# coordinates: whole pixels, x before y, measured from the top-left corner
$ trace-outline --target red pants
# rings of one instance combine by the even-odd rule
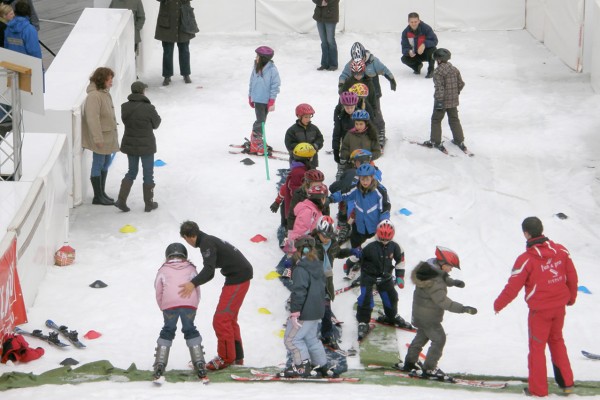
[[[250,280],[236,285],[225,285],[222,290],[219,301],[213,319],[213,327],[218,340],[217,349],[217,353],[228,365],[239,359],[243,359],[243,351],[241,335],[239,326],[237,322],[238,318],[238,314],[250,285]],[[237,343],[237,350],[236,349],[236,341]]]
[[[554,371],[555,378],[560,387],[564,387],[573,386],[573,374],[567,352],[562,333],[565,315],[565,306],[541,310],[530,310],[528,319],[529,333],[529,350],[528,361],[529,375],[528,379],[529,389],[532,395],[539,396],[548,396],[547,372],[545,350],[547,343],[549,348]]]

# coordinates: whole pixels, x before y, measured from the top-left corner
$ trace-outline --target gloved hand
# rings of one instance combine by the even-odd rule
[[[269,99],[267,106],[269,112],[271,112],[275,111],[275,99]]]
[[[442,100],[436,100],[434,104],[434,109],[437,110],[444,110],[444,105]]]
[[[253,108],[255,107],[254,102],[252,102],[251,96],[248,96],[248,101],[250,106]]]
[[[404,279],[400,277],[396,277],[396,285],[401,289],[403,289],[405,284]]]
[[[340,159],[339,150],[333,150],[334,160],[336,163],[340,164]]]
[[[302,324],[300,324],[299,320],[298,320],[300,316],[300,312],[294,312],[290,314],[290,319],[294,327],[298,329],[302,327]]]
[[[454,286],[460,288],[464,288],[465,286],[465,282],[460,280],[454,280]]]
[[[275,201],[271,204],[270,209],[272,213],[276,213],[279,209],[280,205],[277,201]]]
[[[473,315],[477,314],[477,309],[473,307],[469,306],[464,306],[463,308],[463,312],[468,314]]]
[[[391,79],[390,82],[390,88],[392,91],[396,91],[397,85],[396,81],[395,79]]]
[[[331,195],[327,197],[328,202],[331,204],[335,203],[334,199],[332,195]]]
[[[355,247],[357,248],[353,248],[350,250],[351,254],[357,258],[361,258],[362,254],[362,249],[359,247]]]

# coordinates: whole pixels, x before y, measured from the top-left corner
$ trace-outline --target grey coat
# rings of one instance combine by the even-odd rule
[[[296,265],[293,270],[292,277],[290,312],[296,312],[300,311],[300,320],[306,321],[319,320],[323,318],[325,310],[324,304],[325,296],[325,278],[322,261],[317,260],[311,261],[303,257]]]
[[[121,117],[125,126],[125,130],[121,145],[121,150],[124,154],[138,156],[148,155],[156,153],[156,140],[153,130],[158,128],[161,122],[161,119],[156,110],[144,94],[133,93],[128,96],[128,102],[121,104]]]
[[[430,262],[422,262],[412,271],[411,278],[416,287],[413,294],[412,317],[412,322],[416,327],[421,328],[431,326],[442,322],[445,310],[456,313],[463,313],[463,305],[453,301],[447,297],[447,288],[450,286],[455,286],[454,281],[447,273],[443,271],[436,265],[434,260]]]
[[[183,4],[189,4],[191,0],[158,0],[160,3],[155,34],[155,39],[164,42],[169,42],[173,43],[182,42],[187,42],[194,38],[195,34],[184,32],[181,25],[181,8]]]
[[[135,32],[135,42],[136,44],[141,42],[141,37],[140,32],[145,22],[145,14],[143,6],[142,0],[112,0],[109,8],[122,9],[128,9],[132,11],[133,15],[134,26]]]

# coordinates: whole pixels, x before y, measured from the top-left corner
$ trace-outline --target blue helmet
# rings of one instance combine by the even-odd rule
[[[370,120],[370,116],[368,112],[364,110],[360,109],[355,111],[354,112],[352,115],[352,120],[356,121],[357,120],[368,121]]]
[[[375,175],[376,172],[375,167],[370,164],[363,164],[358,167],[356,171],[356,175],[360,177],[363,176],[371,176]]]

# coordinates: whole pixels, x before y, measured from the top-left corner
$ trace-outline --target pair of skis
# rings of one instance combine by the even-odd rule
[[[266,373],[251,369],[251,376],[241,376],[233,374],[230,376],[234,381],[251,382],[255,381],[286,382],[307,382],[330,383],[356,382],[360,381],[360,378],[350,377],[301,377],[295,378],[281,377],[275,374]]]
[[[59,338],[59,334],[65,338],[74,346],[80,349],[86,348],[86,345],[79,340],[77,331],[69,330],[67,326],[61,325],[60,326],[51,320],[47,320],[45,324],[47,327],[53,330],[46,335],[39,329],[31,331],[31,332],[15,326],[14,333],[36,338],[44,341],[58,348],[64,348],[70,346],[69,344],[62,342]]]
[[[431,149],[437,149],[441,151],[443,153],[451,157],[456,157],[456,155],[452,154],[449,153],[447,149],[442,150],[438,148],[428,146],[422,142],[420,142],[412,140],[408,140],[410,144],[414,144]],[[460,146],[456,144],[452,141],[449,141],[457,147],[465,154],[470,157],[474,157],[472,156],[476,155],[469,150],[460,148]]]
[[[269,153],[268,158],[273,159],[285,161],[289,161],[289,153],[287,152],[277,150],[269,149]],[[229,153],[232,154],[246,154],[259,157],[264,157],[264,155],[260,155],[255,153],[249,153],[246,146],[241,145],[229,144],[229,148],[241,149],[243,150],[230,150]]]

